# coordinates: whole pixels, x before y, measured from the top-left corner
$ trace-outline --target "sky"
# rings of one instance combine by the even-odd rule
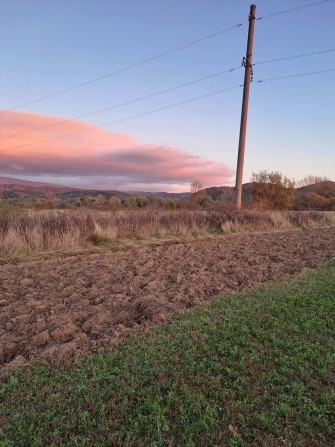
[[[0,50],[2,65],[0,73],[0,176],[19,178],[74,186],[131,191],[188,191],[192,180],[198,180],[205,186],[234,185],[241,110],[243,75],[241,61],[246,51],[247,23],[172,53],[64,93],[22,107],[18,106],[110,73],[248,20],[250,2],[240,0],[0,0]],[[311,56],[264,64],[258,62],[335,48],[335,0],[313,6],[256,20],[253,56],[254,78],[251,86],[244,172],[244,182],[249,181],[252,173],[261,170],[278,171],[297,180],[309,174],[335,179],[335,132],[334,117],[335,71],[311,76],[304,76],[258,83],[263,79],[323,70],[335,69],[335,51]],[[258,0],[256,4],[256,18],[313,2],[313,0]],[[117,107],[110,107],[231,69],[235,70],[175,90]],[[193,98],[207,95],[219,90],[226,91],[189,102]],[[109,109],[86,117],[81,116],[105,108]],[[165,108],[181,102],[187,102],[175,107]],[[75,117],[82,117],[66,122],[59,122]]]

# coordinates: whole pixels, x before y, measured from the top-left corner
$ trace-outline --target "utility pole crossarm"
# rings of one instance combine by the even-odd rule
[[[245,68],[244,84],[243,89],[243,95],[241,117],[239,140],[238,155],[236,176],[235,193],[236,194],[235,201],[237,209],[241,209],[242,197],[242,191],[243,171],[245,148],[248,109],[250,86],[253,74],[252,67],[252,57],[255,19],[256,9],[256,5],[252,4],[250,8],[249,20],[248,37],[246,57],[241,61]]]

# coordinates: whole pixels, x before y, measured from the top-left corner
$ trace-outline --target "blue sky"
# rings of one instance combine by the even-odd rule
[[[0,75],[2,109],[6,109],[102,75],[243,21],[247,19],[250,3],[242,0],[113,0],[2,0],[0,18],[0,48],[3,69]],[[244,181],[249,181],[252,172],[262,169],[277,170],[297,179],[309,174],[327,176],[335,180],[335,133],[334,118],[335,72],[251,85]],[[239,65],[245,53],[247,29],[245,25],[149,63],[67,93],[21,108],[16,112],[62,117],[71,117],[139,97]],[[234,172],[236,163],[242,93],[240,88],[182,106],[111,126],[105,130],[129,135],[142,144],[179,148],[205,161],[210,160],[224,164]],[[254,62],[335,48],[335,0],[319,5],[259,20],[255,22]],[[168,93],[86,118],[87,123],[96,125],[144,112],[243,83],[243,69],[227,74]],[[254,81],[266,78],[335,68],[335,52],[254,67]],[[258,0],[256,17],[313,2],[306,0]],[[43,171],[22,170],[17,175],[43,181]],[[66,182],[66,173],[44,174],[44,179]],[[231,183],[235,178],[224,175],[222,183]],[[9,170],[0,170],[0,175],[16,175]],[[26,151],[35,151],[32,145]],[[55,127],[54,135],[60,134]]]

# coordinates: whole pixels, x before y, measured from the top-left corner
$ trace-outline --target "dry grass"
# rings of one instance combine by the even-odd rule
[[[305,212],[262,212],[254,210],[247,210],[242,212],[222,211],[125,211],[113,212],[82,210],[63,210],[27,211],[0,212],[0,258],[7,260],[12,258],[26,256],[37,252],[85,248],[96,245],[103,245],[124,239],[141,239],[176,236],[180,237],[205,235],[209,233],[225,233],[292,229],[295,228],[308,228],[331,225],[335,225],[335,213],[311,211]]]
[[[335,212],[305,211],[257,211],[250,210],[237,213],[229,213],[226,220],[223,221],[221,225],[222,232],[225,234],[243,232],[275,230],[286,230],[298,228],[305,229],[326,226],[331,226],[335,225]]]

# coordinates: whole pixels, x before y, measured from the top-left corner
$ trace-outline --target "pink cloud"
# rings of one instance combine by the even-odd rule
[[[41,140],[46,140],[63,134],[80,131],[91,127],[88,123],[76,120],[6,139],[0,141],[0,174],[6,175],[11,174],[24,175],[32,179],[37,177],[62,178],[63,183],[69,183],[74,186],[88,186],[96,188],[132,190],[138,189],[179,191],[188,189],[188,185],[196,178],[206,186],[223,185],[231,180],[232,172],[225,164],[194,155],[182,149],[163,145],[145,144],[126,134],[110,132],[100,128],[21,148],[17,147]],[[12,111],[3,115],[0,126],[0,138],[30,130],[36,127],[44,127],[62,120],[60,118]]]

